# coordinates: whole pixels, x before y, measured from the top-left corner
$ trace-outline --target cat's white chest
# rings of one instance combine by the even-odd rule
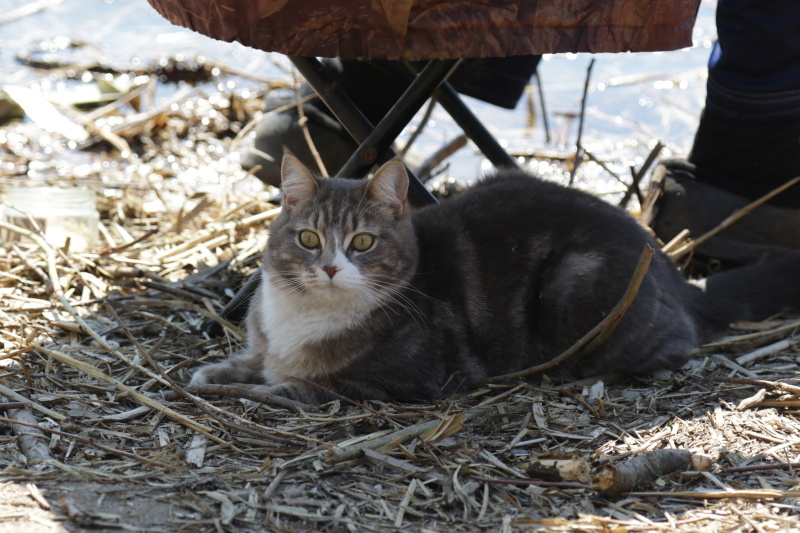
[[[259,293],[262,309],[262,318],[259,325],[269,342],[268,351],[269,355],[282,359],[287,359],[300,352],[304,346],[317,343],[337,335],[349,328],[359,325],[365,316],[374,306],[374,301],[350,297],[345,293],[341,299],[333,298],[320,299],[301,294],[284,292],[265,279],[261,285]]]

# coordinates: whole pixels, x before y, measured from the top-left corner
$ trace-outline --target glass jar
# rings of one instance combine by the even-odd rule
[[[50,187],[7,188],[0,218],[11,224],[34,231],[38,228],[49,243],[57,247],[63,247],[69,238],[69,251],[83,251],[98,245],[98,234],[99,214],[96,208],[96,197],[94,189],[78,188],[69,189]],[[4,242],[19,240],[21,236],[17,233],[3,229],[2,236]]]

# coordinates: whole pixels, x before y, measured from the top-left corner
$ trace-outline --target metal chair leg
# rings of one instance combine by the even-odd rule
[[[375,129],[371,122],[367,119],[350,99],[337,85],[317,59],[290,55],[290,59],[311,86],[355,140],[360,144],[364,142]],[[427,190],[419,179],[407,168],[410,180],[409,191],[409,201],[414,205],[419,206],[437,203],[435,197]],[[395,155],[392,149],[388,148],[386,154],[387,159]]]
[[[444,81],[438,89],[436,93],[437,100],[464,132],[467,137],[473,141],[480,150],[496,168],[519,168],[517,163],[497,141],[494,137],[480,121],[464,103],[449,82]],[[409,71],[413,72],[417,70],[412,65],[408,64]]]
[[[458,66],[461,60],[441,60],[429,62],[421,72],[411,83],[404,93],[375,127],[340,171],[338,175],[345,176],[361,175],[375,163],[388,159],[385,154],[399,134],[436,90]]]

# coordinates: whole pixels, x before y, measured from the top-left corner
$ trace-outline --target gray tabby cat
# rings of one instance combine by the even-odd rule
[[[466,390],[488,377],[523,369],[552,359],[595,326],[614,306],[625,290],[645,243],[657,246],[629,215],[590,195],[538,179],[518,171],[500,171],[457,198],[412,213],[406,203],[408,178],[401,162],[389,161],[369,180],[316,178],[288,152],[282,164],[283,211],[272,225],[262,268],[262,282],[249,308],[247,350],[223,362],[199,369],[191,383],[261,383],[274,393],[314,404],[332,399],[331,391],[356,399],[430,399]],[[800,262],[788,261],[724,272],[695,285],[686,282],[667,257],[657,251],[633,304],[605,343],[587,356],[573,356],[552,372],[568,378],[611,372],[643,373],[679,366],[706,335],[737,319],[761,319],[786,309],[800,309]]]

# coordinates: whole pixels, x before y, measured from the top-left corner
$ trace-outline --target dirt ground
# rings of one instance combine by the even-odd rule
[[[510,384],[430,405],[370,403],[359,406],[336,403],[299,412],[265,405],[257,408],[234,399],[213,402],[226,411],[240,415],[263,434],[257,437],[220,427],[187,401],[164,402],[171,408],[214,429],[225,443],[217,444],[151,410],[143,411],[135,402],[117,397],[114,402],[97,382],[64,389],[47,405],[70,418],[59,425],[42,416],[41,426],[67,431],[93,441],[78,444],[67,436],[50,443],[53,460],[29,465],[6,430],[0,503],[0,531],[449,531],[796,531],[800,525],[797,515],[798,478],[795,471],[800,432],[792,401],[759,384],[725,383],[734,371],[716,354],[701,356],[671,378],[609,379],[599,386],[595,383],[547,385]],[[602,495],[590,488],[589,477],[558,481],[528,475],[528,464],[545,453],[561,452],[586,463],[593,473],[600,463],[667,447],[705,455],[713,462],[709,471],[675,473],[624,495]],[[758,370],[796,365],[797,352],[774,353],[754,366]],[[434,436],[406,430],[417,422],[431,422],[442,435]],[[798,322],[770,323],[771,330],[792,331]],[[342,455],[368,442],[352,459]],[[457,413],[472,413],[448,427]],[[192,453],[192,446],[203,450],[204,458]],[[78,378],[62,376],[64,386]],[[119,455],[122,451],[135,454],[139,459]],[[774,375],[748,379],[776,380]],[[368,445],[381,437],[381,447]]]

